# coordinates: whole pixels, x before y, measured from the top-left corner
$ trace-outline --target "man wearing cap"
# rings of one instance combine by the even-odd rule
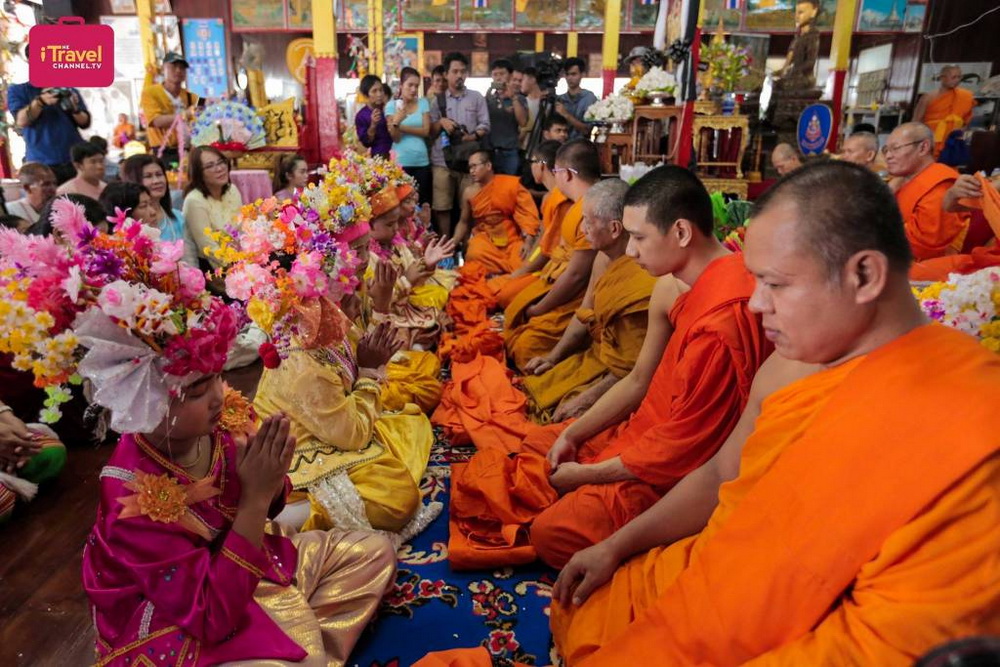
[[[167,52],[163,62],[163,83],[146,86],[141,94],[141,107],[147,123],[147,134],[150,145],[155,154],[165,142],[166,146],[162,156],[164,162],[169,164],[179,161],[176,132],[167,134],[177,115],[193,109],[198,103],[200,97],[183,88],[187,76],[188,62],[177,52]]]

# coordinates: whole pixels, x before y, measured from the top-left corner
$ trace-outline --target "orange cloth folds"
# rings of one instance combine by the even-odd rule
[[[942,210],[943,197],[958,177],[958,172],[943,164],[933,163],[917,174],[897,191],[896,198],[904,220],[905,231],[913,252],[914,258],[919,261],[955,253],[960,250],[968,229],[968,216],[963,213],[952,213]]]
[[[933,99],[929,101],[923,121],[935,134],[935,150],[939,153],[951,131],[963,129],[970,119],[975,104],[975,100],[972,92],[961,88],[955,88],[939,94]]]
[[[516,269],[522,262],[520,255],[524,236],[535,236],[539,226],[538,210],[530,194],[520,183],[519,178],[512,176],[496,175],[491,182],[481,188],[470,200],[474,227],[468,245],[466,256],[469,261],[479,262],[492,274],[506,274]]]

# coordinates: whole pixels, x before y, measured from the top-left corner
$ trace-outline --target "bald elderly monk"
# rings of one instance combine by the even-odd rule
[[[769,359],[754,385],[765,397],[746,438],[732,437],[715,458],[687,477],[650,510],[595,548],[582,552],[566,567],[555,586],[552,619],[555,641],[568,665],[629,666],[640,660],[657,664],[754,665],[909,665],[931,648],[956,637],[1000,634],[1000,445],[995,432],[995,397],[1000,389],[1000,360],[968,335],[929,322],[913,298],[907,275],[912,256],[892,193],[870,171],[838,161],[808,165],[759,199],[746,239],[744,260],[758,281],[751,304],[783,359],[819,366],[817,371]],[[956,423],[938,417],[943,412],[961,414],[961,439],[956,441]]]
[[[851,135],[844,140],[839,159],[849,162],[877,171],[875,164],[879,154],[878,138],[875,134],[868,132],[858,132]]]
[[[935,162],[933,151],[933,135],[928,127],[920,123],[903,123],[892,132],[883,148],[889,172],[893,178],[889,185],[895,190],[897,204],[903,216],[905,230],[915,259],[922,260],[958,253],[961,249],[968,229],[968,214],[946,211],[943,207],[944,197],[960,175],[950,166]]]
[[[535,357],[550,352],[561,337],[581,302],[589,280],[596,251],[591,246],[582,229],[583,198],[591,186],[601,179],[600,158],[595,145],[584,139],[576,139],[563,145],[557,152],[553,169],[557,190],[573,203],[562,218],[559,241],[537,279],[524,287],[505,310],[504,331],[505,345],[508,355],[518,369],[523,370],[526,363]]]
[[[783,176],[801,167],[802,163],[799,154],[794,147],[787,143],[779,143],[773,150],[771,156],[771,162],[779,176]]]
[[[550,140],[539,143],[533,150],[529,158],[531,173],[536,182],[542,184],[546,191],[540,207],[542,223],[541,236],[531,249],[523,251],[526,260],[510,274],[496,277],[489,281],[489,285],[497,294],[497,303],[505,309],[521,291],[537,279],[536,273],[542,270],[560,242],[562,220],[568,210],[572,207],[574,202],[566,197],[557,187],[556,178],[552,171],[555,166],[556,155],[562,143]]]
[[[939,77],[940,85],[938,90],[921,96],[914,110],[913,121],[923,123],[929,127],[934,135],[935,154],[939,153],[951,132],[962,129],[970,122],[976,102],[971,91],[961,88],[962,72],[958,65],[946,65],[940,71]]]
[[[529,375],[523,379],[523,387],[537,413],[552,414],[553,423],[580,416],[634,368],[647,330],[649,302],[656,280],[626,254],[629,238],[622,224],[624,201],[628,185],[620,179],[608,179],[595,184],[583,198],[583,227],[588,241],[596,252],[590,283],[582,301],[561,338],[551,351],[528,361],[525,370]],[[677,285],[677,296],[681,292],[680,283],[672,277],[661,278]]]
[[[456,244],[462,243],[472,227],[465,257],[468,262],[477,262],[484,266],[488,274],[507,274],[515,270],[522,262],[521,253],[525,238],[537,234],[539,226],[538,210],[530,194],[515,176],[500,175],[494,174],[491,153],[487,151],[478,151],[469,157],[469,169],[472,182],[462,193],[462,214],[453,236]]]
[[[630,236],[628,255],[655,277],[671,274],[691,289],[677,298],[669,316],[674,329],[664,349],[661,338],[643,346],[635,367],[574,423],[537,429],[511,446],[480,448],[467,465],[453,468],[450,554],[481,565],[508,563],[513,552],[526,561],[536,555],[552,566],[561,567],[577,551],[600,541],[652,505],[669,488],[715,453],[736,423],[744,407],[755,372],[770,351],[757,318],[747,306],[753,283],[739,256],[728,253],[714,237],[712,207],[708,192],[692,173],[678,166],[661,166],[644,175],[627,193],[622,224]],[[651,313],[665,298],[657,284],[650,304]]]

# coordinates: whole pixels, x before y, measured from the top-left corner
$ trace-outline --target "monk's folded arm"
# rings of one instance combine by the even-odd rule
[[[622,463],[620,457],[616,457],[599,463],[584,464],[585,473],[588,479],[587,483],[596,484],[604,484],[637,479]]]
[[[550,311],[571,301],[584,291],[589,281],[596,251],[592,250],[576,249],[573,253],[564,272],[558,277],[549,291],[535,306],[536,314],[542,314]]]
[[[670,486],[714,455],[715,451],[704,446],[704,440],[725,442],[725,434],[731,433],[743,412],[744,400],[735,388],[739,386],[737,371],[739,364],[730,347],[715,332],[697,336],[689,342],[675,371],[676,382],[680,389],[671,404],[670,413],[664,421],[648,429],[627,449],[622,452],[622,463],[638,478],[655,486]]]

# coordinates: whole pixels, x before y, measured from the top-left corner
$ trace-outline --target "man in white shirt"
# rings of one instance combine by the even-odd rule
[[[38,221],[40,213],[45,204],[55,196],[57,184],[55,173],[46,165],[38,162],[29,162],[22,165],[18,175],[25,196],[20,199],[6,204],[8,214],[24,219],[33,224]]]

